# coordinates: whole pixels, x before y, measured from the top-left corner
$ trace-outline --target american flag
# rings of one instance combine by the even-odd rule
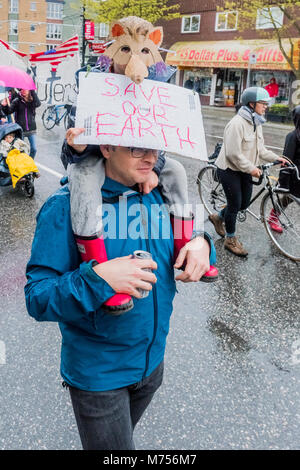
[[[21,58],[27,58],[32,65],[40,64],[45,63],[51,64],[53,72],[61,62],[68,57],[72,57],[78,53],[79,49],[79,41],[78,36],[75,36],[60,44],[52,50],[38,53],[28,54],[21,52],[15,49],[4,41],[0,39],[0,43],[8,50],[12,51]]]
[[[57,66],[65,59],[68,57],[72,57],[79,52],[79,41],[78,36],[74,36],[63,43],[59,44],[56,48],[49,51],[31,54],[29,55],[29,59],[32,65],[39,63],[50,63],[52,67],[52,70],[56,70]]]

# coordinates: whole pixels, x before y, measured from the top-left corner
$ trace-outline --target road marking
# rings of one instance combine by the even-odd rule
[[[35,160],[36,165],[40,168],[52,174],[60,179],[64,176],[64,175],[51,169],[46,166],[43,165],[36,161]]]
[[[215,135],[205,134],[208,138],[209,137],[215,138],[223,140],[223,136],[219,136]],[[279,150],[283,150],[283,148],[274,146],[267,145],[265,146],[271,149]]]

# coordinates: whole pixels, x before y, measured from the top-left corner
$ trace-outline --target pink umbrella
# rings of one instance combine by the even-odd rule
[[[35,90],[36,86],[31,76],[22,70],[13,66],[8,66],[2,65],[0,68],[0,85],[9,88],[16,88],[30,90]]]

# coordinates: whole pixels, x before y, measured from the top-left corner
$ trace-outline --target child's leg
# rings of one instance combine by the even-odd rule
[[[191,209],[188,198],[188,188],[186,171],[181,163],[173,159],[166,157],[166,161],[159,177],[162,193],[170,209],[171,222],[174,236],[174,258],[176,259],[181,248],[191,239],[193,230],[193,218]],[[218,276],[218,270],[212,266],[211,266],[208,272],[203,275],[201,279],[202,281],[209,282],[216,280]]]
[[[68,174],[70,193],[71,215],[73,233],[81,237],[89,237],[102,234],[102,203],[101,188],[104,183],[105,177],[105,167],[103,159],[95,156],[91,156],[86,158],[79,163],[68,165]]]
[[[86,158],[79,163],[68,165],[68,173],[70,193],[71,217],[73,231],[82,260],[88,262],[93,259],[100,263],[107,261],[107,257],[103,235],[102,218],[102,204],[101,187],[103,186],[105,178],[105,170],[104,159],[97,156],[91,156]],[[104,303],[102,308],[109,313],[118,315],[127,311],[133,307],[133,303],[130,295],[119,293],[113,296]]]
[[[165,164],[160,174],[159,181],[160,181],[162,193],[166,201],[174,215],[184,217],[188,217],[190,213],[188,197],[188,188],[186,171],[181,163],[171,158],[167,157],[166,158]]]

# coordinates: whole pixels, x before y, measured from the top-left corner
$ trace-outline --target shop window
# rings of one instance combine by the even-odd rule
[[[47,23],[47,29],[46,38],[49,39],[61,39],[62,37],[62,25],[57,23]]]
[[[256,25],[256,29],[265,29],[280,28],[283,24],[283,20],[284,14],[282,10],[278,7],[268,7],[258,10],[257,12]]]
[[[9,34],[16,35],[18,34],[18,22],[16,21],[10,21],[10,29]]]
[[[10,0],[10,4],[9,13],[18,13],[19,11],[19,0]]]
[[[274,96],[274,103],[288,104],[289,100],[290,88],[290,72],[280,71],[251,71],[251,80],[250,82],[251,86],[257,86],[264,87],[270,84],[271,80],[275,81],[278,86],[278,92],[277,96]]]
[[[216,15],[216,21],[215,30],[218,31],[233,31],[237,29],[237,25],[238,13],[234,11],[229,11],[227,12],[217,12]]]
[[[190,33],[199,32],[200,30],[200,15],[193,15],[189,16],[184,16],[182,19],[181,33]]]

